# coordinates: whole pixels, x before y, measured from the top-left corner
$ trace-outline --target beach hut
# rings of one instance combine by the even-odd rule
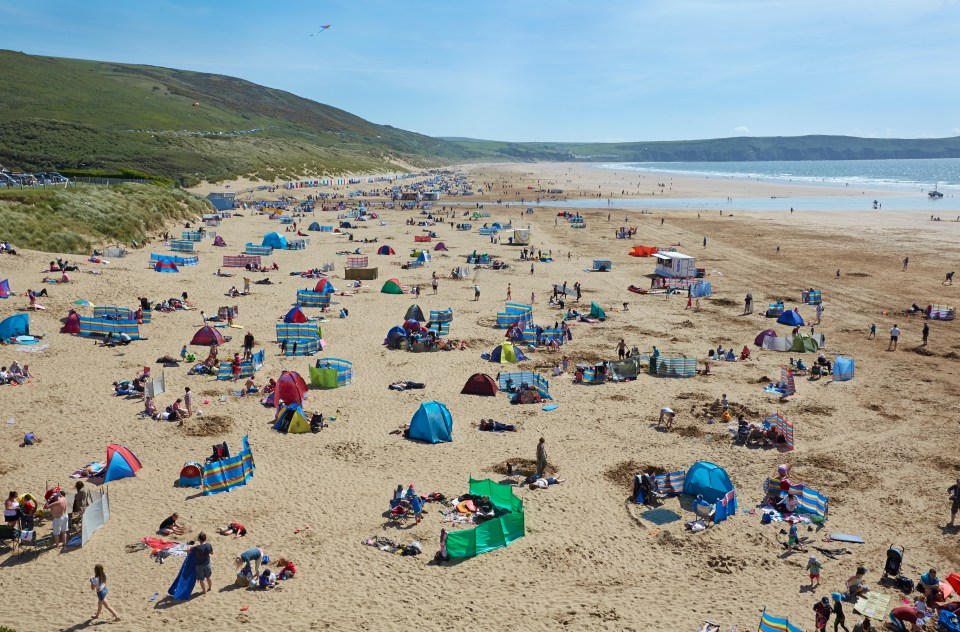
[[[412,418],[409,425],[408,438],[425,441],[433,444],[452,441],[452,416],[444,404],[434,401],[423,402]]]
[[[444,242],[437,242],[433,249],[435,251],[448,251],[448,249]]]
[[[156,262],[154,266],[154,271],[164,273],[178,273],[179,269],[176,263],[171,260],[161,259]]]
[[[14,314],[0,322],[0,340],[7,341],[18,336],[30,336],[29,321],[29,316],[26,314]]]
[[[394,255],[396,254],[393,248],[388,245],[382,245],[377,251],[377,255]]]
[[[804,326],[804,321],[797,310],[786,310],[777,319],[777,323],[793,327]]]
[[[676,252],[657,252],[654,256],[656,260],[655,270],[654,272],[657,276],[671,278],[693,278],[697,277],[697,271],[695,257]]]
[[[265,235],[261,244],[262,247],[268,247],[274,249],[285,249],[287,246],[287,242],[286,237],[276,232],[272,232]]]
[[[103,482],[106,483],[123,478],[135,476],[136,473],[142,466],[138,458],[126,447],[118,444],[109,444],[107,447],[107,456]]]
[[[381,289],[381,293],[392,294],[404,294],[403,290],[398,280],[396,279],[388,279],[384,284]]]
[[[284,323],[306,323],[308,320],[306,316],[300,307],[296,305],[288,311],[283,320]]]
[[[468,394],[484,396],[495,396],[498,391],[498,386],[495,380],[486,374],[476,373],[469,378],[461,390],[461,394]]]
[[[223,345],[227,340],[216,328],[209,326],[204,326],[197,331],[191,340],[191,345],[205,346],[209,346],[213,343],[219,345]]]
[[[273,402],[275,408],[279,408],[279,403],[281,400],[287,405],[295,404],[302,407],[304,397],[307,392],[307,386],[304,380],[297,372],[291,371],[284,371],[278,379],[274,394]]]
[[[426,322],[427,319],[425,318],[422,310],[418,305],[414,304],[409,307],[404,317],[405,322],[410,320],[422,322]]]

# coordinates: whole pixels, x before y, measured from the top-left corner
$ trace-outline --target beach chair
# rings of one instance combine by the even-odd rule
[[[5,525],[0,525],[0,544],[3,544],[15,550],[19,547],[19,531],[15,526]]]

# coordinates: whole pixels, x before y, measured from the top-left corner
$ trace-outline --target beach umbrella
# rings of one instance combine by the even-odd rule
[[[96,307],[93,303],[89,301],[84,299],[81,299],[74,302],[75,305],[91,307]]]

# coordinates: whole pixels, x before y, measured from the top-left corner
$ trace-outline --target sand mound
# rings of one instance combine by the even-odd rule
[[[515,458],[504,461],[493,466],[489,469],[494,472],[506,476],[515,476],[521,473],[532,473],[536,471],[536,461],[532,459],[520,458]],[[555,475],[559,470],[556,466],[548,462],[545,472],[547,476]],[[512,467],[512,474],[510,473],[508,465]]]
[[[195,417],[184,421],[183,431],[187,436],[200,437],[210,437],[222,435],[228,432],[233,427],[234,421],[232,417],[217,415],[206,415],[201,417]]]
[[[629,460],[618,463],[604,472],[605,478],[619,487],[632,490],[633,481],[633,477],[640,472],[645,472],[655,474],[662,474],[667,473],[667,470],[659,466],[641,463],[634,460]]]

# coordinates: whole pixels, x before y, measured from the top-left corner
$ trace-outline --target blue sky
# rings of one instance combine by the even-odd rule
[[[960,0],[583,0],[387,1],[373,0],[259,1],[149,0],[142,2],[36,0],[16,3],[0,0],[0,47],[36,54],[149,64],[233,75],[327,103],[374,121],[427,134],[522,141],[596,141],[663,140],[755,135],[841,134],[888,137],[960,136]],[[325,23],[333,27],[314,37],[307,36]]]

